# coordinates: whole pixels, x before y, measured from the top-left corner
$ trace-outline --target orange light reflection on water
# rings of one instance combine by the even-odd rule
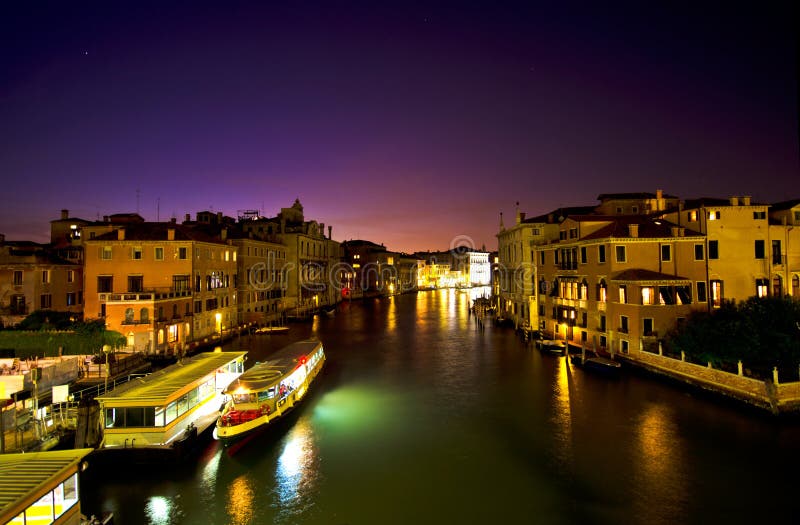
[[[572,416],[570,390],[570,375],[571,371],[566,358],[558,358],[558,368],[554,378],[553,393],[553,416],[554,428],[557,438],[556,442],[558,445],[557,457],[567,466],[572,465],[573,455],[572,447],[573,441]]]
[[[230,518],[230,523],[237,525],[251,523],[254,510],[254,496],[253,481],[249,475],[241,475],[232,481],[228,489],[228,493],[226,510]]]

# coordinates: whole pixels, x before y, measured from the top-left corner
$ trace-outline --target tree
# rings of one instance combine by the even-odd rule
[[[800,358],[800,302],[787,298],[768,297],[763,299],[754,297],[740,304],[726,303],[712,312],[694,312],[685,323],[668,334],[666,343],[670,349],[676,352],[684,351],[691,360],[702,363],[710,362],[717,367],[734,368],[740,359],[747,368],[763,377],[771,377],[772,368],[776,366],[783,372],[796,374]]]

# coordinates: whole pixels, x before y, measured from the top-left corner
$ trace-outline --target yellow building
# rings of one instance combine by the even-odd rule
[[[771,277],[773,294],[779,291],[796,299],[800,299],[800,199],[771,204],[769,211],[772,271]]]
[[[118,331],[127,337],[129,349],[151,353],[176,353],[195,343],[210,341],[238,325],[236,284],[237,266],[237,248],[226,239],[226,230],[216,239],[196,229],[171,222],[130,224],[91,239],[84,239],[85,253],[85,318],[105,318],[107,329]]]
[[[771,290],[772,262],[772,242],[768,214],[769,204],[752,204],[749,196],[742,198],[686,200],[682,209],[668,212],[662,216],[669,220],[705,234],[710,307],[718,307],[726,300],[742,301],[754,296],[765,296],[774,294]]]
[[[497,235],[498,239],[498,261],[495,271],[495,279],[499,292],[497,308],[499,317],[512,320],[516,327],[531,328],[536,329],[535,313],[538,309],[535,291],[536,273],[536,263],[534,259],[534,250],[536,246],[555,241],[559,238],[559,223],[569,211],[588,212],[591,208],[571,208],[527,219],[517,208],[515,223],[512,227],[506,229],[501,216],[500,231]]]
[[[535,247],[538,307],[534,314],[535,324],[545,336],[568,340],[574,344],[629,354],[637,352],[649,342],[654,342],[693,310],[707,308],[706,265],[704,237],[700,234],[662,219],[634,216],[575,215],[566,217],[559,226],[559,241]]]

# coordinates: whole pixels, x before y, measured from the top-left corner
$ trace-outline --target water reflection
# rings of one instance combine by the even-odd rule
[[[226,510],[229,517],[229,522],[236,525],[250,523],[254,512],[254,481],[249,474],[239,476],[230,482],[228,489]]]
[[[687,477],[685,472],[686,462],[682,449],[682,439],[676,425],[674,413],[666,406],[651,404],[645,408],[638,420],[635,439],[638,445],[638,455],[634,457],[634,466],[638,468],[638,482],[649,488],[655,495],[654,500],[661,501],[660,510],[667,518],[676,519],[680,517],[686,500],[685,490]]]
[[[172,503],[168,498],[160,496],[155,496],[150,498],[147,502],[145,511],[150,523],[156,525],[167,524],[171,523],[170,517],[172,512]]]
[[[553,415],[554,431],[556,442],[556,455],[565,467],[571,467],[573,459],[573,443],[572,412],[570,391],[571,377],[571,371],[566,358],[558,358],[553,384]]]
[[[282,509],[300,504],[315,488],[314,483],[316,476],[314,466],[317,459],[317,453],[311,424],[308,419],[300,419],[290,433],[277,462],[276,483],[275,491],[278,497],[278,503]]]

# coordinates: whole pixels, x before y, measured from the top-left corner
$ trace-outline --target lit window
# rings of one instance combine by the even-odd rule
[[[711,298],[711,303],[714,308],[718,308],[721,307],[723,299],[723,282],[720,280],[710,280]]]
[[[687,213],[687,218],[689,222],[696,222],[698,217],[697,210],[692,210]]]
[[[48,270],[43,270],[42,273],[42,283],[47,285],[50,281],[50,271]]]
[[[766,297],[768,294],[768,279],[756,279],[756,297]]]
[[[112,247],[110,246],[103,246],[101,249],[101,259],[106,260],[111,260],[112,258]]]
[[[709,211],[708,214],[708,220],[712,221],[715,220],[719,220],[721,217],[720,211]]]
[[[69,283],[73,283],[74,281],[75,271],[73,270],[68,270],[67,273],[67,282]]]
[[[627,303],[627,286],[625,285],[619,285],[619,303],[623,304]]]
[[[652,305],[654,300],[654,289],[651,287],[642,287],[641,291],[642,293],[642,305]]]

